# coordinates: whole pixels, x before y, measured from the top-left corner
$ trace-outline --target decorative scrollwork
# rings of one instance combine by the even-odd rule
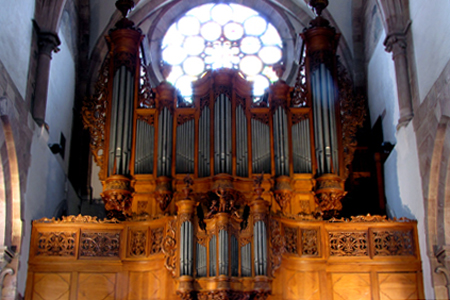
[[[282,256],[285,250],[285,241],[281,233],[281,226],[277,220],[272,219],[270,223],[270,227],[271,237],[270,243],[271,247],[270,246],[271,255],[270,259],[271,263],[271,267],[272,277],[274,274],[279,268],[281,266]]]
[[[293,254],[298,254],[297,244],[298,238],[298,230],[297,228],[289,227],[284,227],[284,239],[285,249],[286,253]]]
[[[150,82],[148,74],[148,68],[141,61],[141,81],[139,93],[138,98],[138,108],[154,108],[155,106],[155,93],[152,88],[150,84]]]
[[[318,256],[319,254],[319,246],[320,242],[318,236],[319,235],[317,230],[315,229],[303,229],[301,230],[302,238],[302,255],[314,256]]]
[[[356,136],[358,129],[362,126],[366,116],[367,109],[364,97],[360,95],[355,95],[353,89],[351,81],[344,67],[338,61],[338,83],[341,115],[342,133],[345,172],[344,179],[348,177],[349,172],[348,167],[352,162],[357,143]]]
[[[368,249],[367,232],[329,232],[330,256],[368,256]]]
[[[305,113],[303,114],[293,114],[292,117],[292,125],[294,125],[304,120],[308,120],[309,118],[309,114]]]
[[[184,124],[184,123],[194,119],[194,114],[179,114],[177,120],[177,124],[180,125]]]
[[[148,124],[153,126],[154,124],[154,115],[137,115],[137,120],[143,121],[147,123]]]
[[[269,124],[269,115],[267,114],[262,114],[258,113],[258,114],[253,113],[251,116],[251,118],[259,121],[265,124]]]
[[[197,297],[198,300],[239,300],[260,299],[264,299],[262,298],[254,298],[256,297],[256,293],[260,293],[258,292],[244,292],[228,290],[216,290],[212,291],[206,291],[198,292]]]
[[[80,257],[119,257],[120,239],[120,232],[82,232],[80,242]]]
[[[36,255],[45,256],[75,256],[76,233],[72,232],[39,232],[38,245]]]
[[[152,242],[150,250],[150,254],[157,254],[161,252],[162,248],[164,232],[164,228],[162,227],[158,228],[155,228],[151,230],[152,240]]]
[[[410,256],[414,255],[413,234],[411,230],[407,231],[395,230],[397,231],[389,231],[373,231],[374,253],[375,256]]]
[[[165,236],[162,243],[162,250],[165,256],[165,267],[170,273],[172,277],[176,277],[176,251],[177,247],[176,238],[176,228],[177,220],[173,219],[168,223]]]
[[[146,255],[147,234],[147,230],[146,229],[142,229],[140,230],[130,230],[130,256],[133,257],[142,257]]]
[[[366,223],[373,222],[405,222],[403,223],[411,222],[415,222],[417,221],[413,220],[403,217],[398,219],[397,218],[387,219],[387,216],[374,215],[374,216],[368,214],[364,216],[352,216],[350,219],[346,218],[332,218],[327,222],[334,223],[353,222],[357,223],[362,222],[368,222]]]
[[[292,196],[292,192],[288,191],[276,191],[275,190],[274,195],[276,201],[279,205],[282,210],[285,210],[288,206],[290,203]]]
[[[106,126],[106,113],[108,104],[107,100],[109,92],[108,86],[109,74],[110,56],[108,55],[105,59],[101,67],[98,79],[95,86],[95,94],[89,99],[85,99],[82,109],[82,118],[85,129],[89,129],[91,139],[90,142],[90,147],[95,163],[100,167],[99,176],[100,180],[105,180],[105,166],[104,162]]]
[[[291,106],[294,107],[303,107],[307,105],[308,100],[307,95],[308,97],[308,92],[305,71],[305,61],[304,58],[301,64],[300,64],[294,88],[291,102]]]

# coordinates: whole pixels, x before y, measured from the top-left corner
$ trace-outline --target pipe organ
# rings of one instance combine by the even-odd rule
[[[93,156],[100,169],[99,177],[103,185],[102,196],[109,219],[102,221],[88,217],[68,217],[62,220],[41,220],[34,224],[30,258],[28,299],[40,299],[45,283],[63,278],[62,290],[70,281],[70,299],[96,299],[83,284],[94,284],[95,288],[121,299],[240,299],[337,299],[338,295],[349,295],[346,299],[359,298],[361,290],[375,299],[400,290],[415,299],[422,296],[420,257],[418,249],[416,224],[409,221],[399,222],[376,216],[338,218],[344,195],[345,166],[352,144],[347,141],[359,123],[345,123],[349,116],[341,119],[341,107],[346,100],[339,95],[335,54],[339,35],[320,14],[327,0],[310,1],[318,15],[302,34],[306,49],[294,89],[281,79],[271,85],[260,100],[254,101],[251,84],[239,71],[230,69],[210,70],[192,84],[193,94],[191,101],[186,100],[165,80],[152,89],[139,51],[143,36],[126,17],[133,1],[121,0],[116,3],[124,17],[109,34],[110,52],[102,68],[95,96],[85,105],[83,118],[92,135],[91,147]],[[42,280],[50,272],[56,272],[52,280]],[[281,65],[277,70],[280,79],[283,71]],[[167,74],[168,67],[163,65],[162,73]],[[383,286],[384,281],[395,284]]]

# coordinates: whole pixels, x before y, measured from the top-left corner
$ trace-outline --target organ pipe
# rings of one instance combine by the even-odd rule
[[[206,274],[207,268],[206,251],[206,247],[198,243],[196,245],[196,272],[198,277],[205,277],[208,275]]]
[[[292,126],[292,137],[293,167],[294,173],[311,173],[312,169],[311,150],[310,152],[311,146],[310,127],[308,118],[304,118],[296,124]]]
[[[288,142],[287,121],[287,115],[285,109],[280,106],[275,111],[273,118],[274,149],[275,160],[276,176],[289,175],[289,146]]]
[[[172,149],[172,134],[173,118],[172,114],[168,108],[164,107],[161,111],[159,115],[158,142],[158,159],[157,172],[158,176],[171,176]]]
[[[236,176],[248,177],[248,149],[247,126],[247,119],[244,111],[241,105],[236,107]]]
[[[231,174],[232,168],[232,129],[231,103],[230,99],[224,94],[220,94],[217,98],[214,107],[214,157],[215,159],[214,164],[215,174],[224,173]]]
[[[254,240],[253,238],[254,246],[254,262],[255,274],[256,276],[261,275],[267,275],[267,236],[265,224],[263,221],[259,221],[254,224]]]
[[[225,230],[220,230],[219,233],[219,275],[228,275],[228,243],[228,232]]]
[[[182,223],[180,230],[180,276],[186,275],[189,276],[193,276],[193,226],[191,222],[187,221]]]
[[[271,173],[271,156],[270,133],[270,129],[269,125],[255,119],[251,119],[252,137],[252,163],[253,173]]]
[[[194,146],[195,124],[195,120],[191,120],[177,126],[176,151],[176,173],[194,173]]]
[[[136,129],[136,135],[135,158],[135,174],[149,174],[153,173],[154,151],[154,140],[155,130],[154,126],[149,124],[143,120],[137,120]]]
[[[206,106],[203,110],[200,117],[199,122],[199,144],[198,149],[199,147],[198,154],[198,171],[199,177],[205,177],[210,175],[210,109]]]
[[[252,268],[251,249],[251,244],[249,243],[241,247],[241,273],[242,277],[248,277],[252,276]]]
[[[213,235],[210,240],[209,245],[209,276],[216,276],[217,272],[216,263],[217,258],[217,254],[216,250],[217,250],[216,246],[217,244],[217,240],[216,235]]]

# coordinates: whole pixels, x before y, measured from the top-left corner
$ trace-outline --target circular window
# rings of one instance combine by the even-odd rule
[[[281,37],[273,25],[268,22],[253,9],[237,4],[207,4],[199,6],[190,10],[169,27],[163,39],[161,48],[163,61],[172,66],[172,70],[166,79],[179,89],[184,98],[189,100],[192,94],[191,83],[199,78],[202,74],[211,69],[228,68],[240,70],[249,81],[253,82],[254,86],[253,94],[257,97],[262,95],[271,82],[278,80],[278,78],[273,70],[273,66],[281,61],[283,54]]]

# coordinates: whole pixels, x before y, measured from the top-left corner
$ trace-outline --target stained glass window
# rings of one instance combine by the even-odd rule
[[[240,70],[246,78],[254,84],[253,93],[255,97],[261,96],[270,83],[279,79],[271,67],[281,61],[283,54],[281,37],[273,25],[268,22],[254,10],[238,4],[228,4],[221,3],[202,5],[190,10],[176,22],[170,26],[162,41],[162,58],[164,62],[172,66],[172,71],[166,79],[179,89],[183,97],[189,101],[192,94],[191,83],[199,78],[202,74],[211,69],[230,68]]]

